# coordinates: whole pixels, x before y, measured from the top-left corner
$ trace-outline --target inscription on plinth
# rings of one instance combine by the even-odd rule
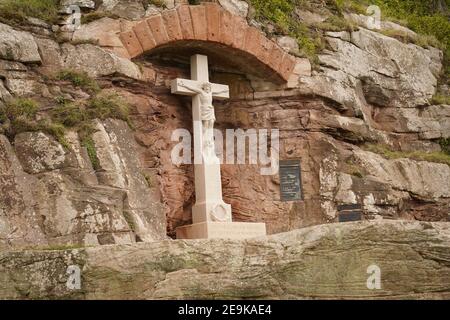
[[[203,223],[200,223],[178,228],[177,231],[177,239],[245,239],[258,237],[266,235],[266,227],[264,223],[255,223],[225,222],[207,222]]]

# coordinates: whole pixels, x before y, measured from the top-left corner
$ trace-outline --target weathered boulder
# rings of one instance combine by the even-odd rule
[[[105,47],[123,47],[123,45],[119,38],[117,34],[121,32],[121,26],[122,24],[120,20],[114,19],[108,17],[104,17],[87,24],[82,24],[79,29],[75,30],[72,39],[74,42],[87,41],[96,41],[100,46]]]
[[[120,57],[97,46],[89,44],[83,44],[75,46],[70,44],[63,44],[61,48],[63,64],[65,68],[73,69],[86,72],[93,77],[109,75],[116,73],[122,74],[129,77],[137,80],[141,78],[139,67],[129,60]]]
[[[97,77],[115,74],[116,73],[138,80],[142,78],[142,76],[138,66],[129,60],[118,56],[112,52],[90,43],[75,45],[68,43],[61,45],[50,39],[40,39],[36,38],[40,51],[43,57],[43,65],[40,70],[46,73],[52,73],[63,68],[86,72],[93,77]],[[83,40],[83,36],[80,36],[79,40]]]
[[[293,38],[289,36],[281,36],[276,39],[279,46],[283,48],[286,51],[292,54],[299,54],[299,46],[296,39]]]
[[[247,17],[249,9],[249,5],[246,1],[236,0],[219,0],[220,5],[233,14],[236,15],[243,17]]]
[[[4,80],[5,85],[11,94],[20,96],[29,95],[40,93],[42,89],[46,86],[41,83],[34,73],[24,64],[16,61],[0,60],[0,75]]]
[[[107,12],[113,15],[123,18],[131,20],[138,20],[145,16],[146,11],[144,7],[144,2],[139,0],[108,0],[103,2],[99,7],[99,12]]]
[[[435,105],[418,108],[378,108],[374,114],[374,121],[378,123],[384,130],[400,133],[418,133],[421,139],[431,139],[448,138],[450,135],[450,106],[446,105]]]
[[[64,148],[53,138],[41,132],[27,132],[16,135],[14,142],[16,153],[19,160],[25,172],[33,174],[49,171],[62,168],[66,160]]]
[[[393,107],[400,108],[421,106],[428,104],[436,90],[437,81],[442,65],[442,51],[433,48],[425,49],[412,44],[405,44],[397,40],[372,31],[361,28],[357,32],[327,32],[327,39],[332,49],[319,56],[322,67],[313,77],[301,77],[302,83],[315,93],[333,100],[339,103],[343,111],[351,110],[356,115],[364,114],[367,122],[371,121],[367,104],[383,107]]]
[[[7,25],[0,23],[0,57],[1,59],[18,61],[26,63],[37,63],[41,62],[41,58],[39,54],[37,45],[33,37],[30,33],[15,30],[11,27]]]
[[[409,192],[420,197],[435,199],[440,198],[450,198],[450,166],[444,164],[421,161],[417,161],[409,159],[402,159],[388,160],[377,154],[360,150],[355,150],[354,153],[357,163],[367,170],[369,174],[380,180],[388,183],[398,190]]]
[[[0,252],[0,299],[52,299],[56,298],[87,299],[286,299],[448,299],[450,295],[450,223],[400,222],[360,222],[356,223],[322,225],[264,238],[243,241],[216,240],[168,241],[120,246],[103,246],[60,251],[55,250]],[[69,266],[78,266],[81,271],[81,290],[71,290],[65,285],[68,279],[67,270]],[[369,278],[378,267],[381,272],[379,289],[369,289]]]

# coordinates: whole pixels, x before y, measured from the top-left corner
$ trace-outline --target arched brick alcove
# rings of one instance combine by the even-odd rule
[[[194,6],[183,5],[173,10],[164,11],[161,15],[154,15],[139,22],[130,30],[120,33],[119,36],[130,57],[133,58],[145,54],[161,53],[174,54],[175,52],[187,54],[196,53],[204,53],[218,57],[226,63],[269,79],[275,82],[282,83],[288,81],[294,71],[296,59],[281,48],[274,42],[267,38],[257,29],[248,25],[246,21],[240,17],[233,15],[215,3],[208,3]]]

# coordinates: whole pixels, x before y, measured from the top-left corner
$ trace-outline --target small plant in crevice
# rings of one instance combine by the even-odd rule
[[[123,214],[124,218],[127,223],[129,227],[132,232],[136,232],[136,228],[137,229],[133,218],[130,212],[125,210],[124,209]]]
[[[69,81],[73,85],[80,88],[85,90],[91,93],[96,93],[100,91],[100,87],[95,79],[91,78],[86,72],[80,72],[68,69],[60,70],[56,76],[56,80]]]
[[[97,39],[90,38],[86,39],[83,39],[71,40],[70,43],[71,44],[75,46],[84,44],[88,44],[97,45],[99,44],[99,40]]]
[[[442,152],[443,152],[450,156],[450,138],[441,138],[439,141],[439,143],[441,147]]]
[[[100,19],[105,18],[117,19],[120,18],[120,17],[114,14],[106,12],[101,12],[96,11],[88,13],[82,15],[81,18],[81,24],[87,24]]]
[[[63,125],[59,123],[55,123],[51,121],[45,120],[47,121],[44,121],[42,126],[37,129],[40,131],[42,131],[54,137],[65,149],[69,149],[69,144],[65,136],[65,133],[66,129]]]
[[[58,142],[65,147],[68,148],[68,144],[65,138],[65,127],[58,123],[53,122],[51,119],[45,118],[38,118],[39,104],[32,99],[26,98],[16,98],[3,105],[0,105],[0,133],[5,134],[11,142],[13,141],[16,135],[23,132],[30,132],[41,131],[55,137]]]
[[[342,31],[350,31],[348,32],[354,31],[358,28],[357,27],[356,25],[350,22],[343,17],[334,15],[333,15],[329,17],[324,21],[320,23],[314,24],[313,26],[320,29],[324,31],[331,31],[335,32]]]
[[[81,143],[83,147],[85,147],[89,158],[93,168],[96,171],[100,169],[100,164],[95,146],[95,143],[91,135],[88,135],[81,139]]]
[[[8,137],[8,139],[13,140],[16,135],[22,132],[38,130],[39,125],[36,116],[39,109],[39,106],[37,102],[31,99],[25,98],[18,98],[6,102],[6,103],[0,106],[0,132]]]
[[[146,181],[149,188],[153,188],[154,186],[153,179],[148,174],[144,174],[144,177]]]
[[[97,170],[101,167],[98,159],[94,141],[92,137],[95,130],[91,122],[95,119],[104,120],[110,118],[119,119],[125,121],[131,126],[131,122],[129,118],[129,107],[117,94],[109,94],[99,94],[85,101],[77,103],[68,103],[57,106],[51,113],[51,117],[54,122],[60,124],[66,128],[74,128],[78,133],[82,146],[86,148],[90,160],[94,169]]]
[[[434,105],[450,105],[450,95],[440,94],[442,93],[436,93],[432,98],[431,103]]]
[[[355,177],[362,178],[364,177],[364,172],[362,168],[355,163],[352,159],[348,159],[344,164],[344,171],[349,174]]]

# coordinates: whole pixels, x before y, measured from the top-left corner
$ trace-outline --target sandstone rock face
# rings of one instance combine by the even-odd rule
[[[49,39],[36,39],[41,53],[42,53],[44,64],[40,69],[46,73],[53,73],[57,70],[64,69],[71,69],[85,72],[92,77],[97,77],[109,75],[116,73],[138,80],[142,78],[139,67],[129,60],[118,56],[112,52],[91,44],[84,44],[74,45],[66,43],[61,46],[57,43]],[[80,36],[77,40],[87,40]]]
[[[44,87],[46,86],[39,81],[39,77],[24,64],[20,62],[14,61],[0,60],[0,77],[5,78],[4,85],[10,94],[21,96],[28,96],[40,93]],[[4,96],[8,98],[8,94],[5,91]]]
[[[3,160],[0,169],[2,179],[0,248],[23,247],[65,244],[90,245],[94,244],[127,243],[164,239],[166,231],[162,208],[158,201],[149,197],[150,191],[136,153],[136,145],[130,142],[132,137],[130,130],[125,122],[109,120],[102,123],[98,122],[94,139],[100,166],[94,172],[85,148],[81,146],[76,133],[69,133],[67,137],[70,147],[67,151],[54,139],[40,132],[18,134],[15,140],[15,151],[11,146],[7,139],[2,136],[0,154]]]
[[[337,101],[345,108],[353,109],[355,113],[364,112],[365,104],[369,104],[382,107],[415,107],[421,105],[426,105],[436,91],[438,73],[435,72],[441,69],[442,53],[435,49],[424,49],[415,45],[402,43],[395,39],[387,37],[379,33],[360,28],[360,30],[350,34],[346,32],[328,33],[328,41],[334,50],[320,56],[321,62],[324,66],[321,74],[305,81],[316,92],[329,93],[328,97]],[[360,88],[362,94],[358,92],[355,88]],[[327,90],[331,86],[331,90]]]
[[[221,241],[213,240],[183,241],[168,241],[120,246],[108,246],[60,251],[29,251],[0,253],[0,298],[21,299],[189,299],[354,299],[448,299],[450,295],[450,223],[400,222],[361,222],[354,223],[317,226],[269,237],[245,241]],[[81,290],[70,290],[66,287],[68,266],[78,266],[81,271]],[[367,281],[374,267],[381,271],[381,289],[368,290]]]
[[[99,12],[107,12],[113,15],[119,16],[119,17],[131,20],[137,20],[141,18],[145,15],[145,10],[144,5],[142,1],[134,0],[106,0],[108,1],[103,1],[99,8]]]
[[[14,29],[7,25],[0,23],[0,58],[7,60],[13,60],[26,63],[32,63],[41,62],[41,60],[36,43],[34,40],[32,35],[28,33],[14,30]]]
[[[425,139],[431,139],[448,138],[450,135],[450,106],[446,105],[435,105],[424,108],[377,108],[374,119],[377,123],[382,123],[384,128],[390,131],[400,133],[418,133],[420,138]]]
[[[377,177],[379,180],[387,182],[398,190],[407,191],[413,194],[426,198],[450,198],[450,166],[443,164],[431,163],[423,161],[415,161],[407,159],[390,160],[386,160],[382,157],[376,154],[365,152],[355,151],[356,162],[361,162],[362,167],[366,169],[370,175]]]
[[[141,77],[139,69],[134,63],[95,46],[88,44],[84,44],[76,46],[66,44],[62,46],[62,59],[66,68],[84,71],[94,77],[112,74],[116,72],[135,79],[140,79]]]

